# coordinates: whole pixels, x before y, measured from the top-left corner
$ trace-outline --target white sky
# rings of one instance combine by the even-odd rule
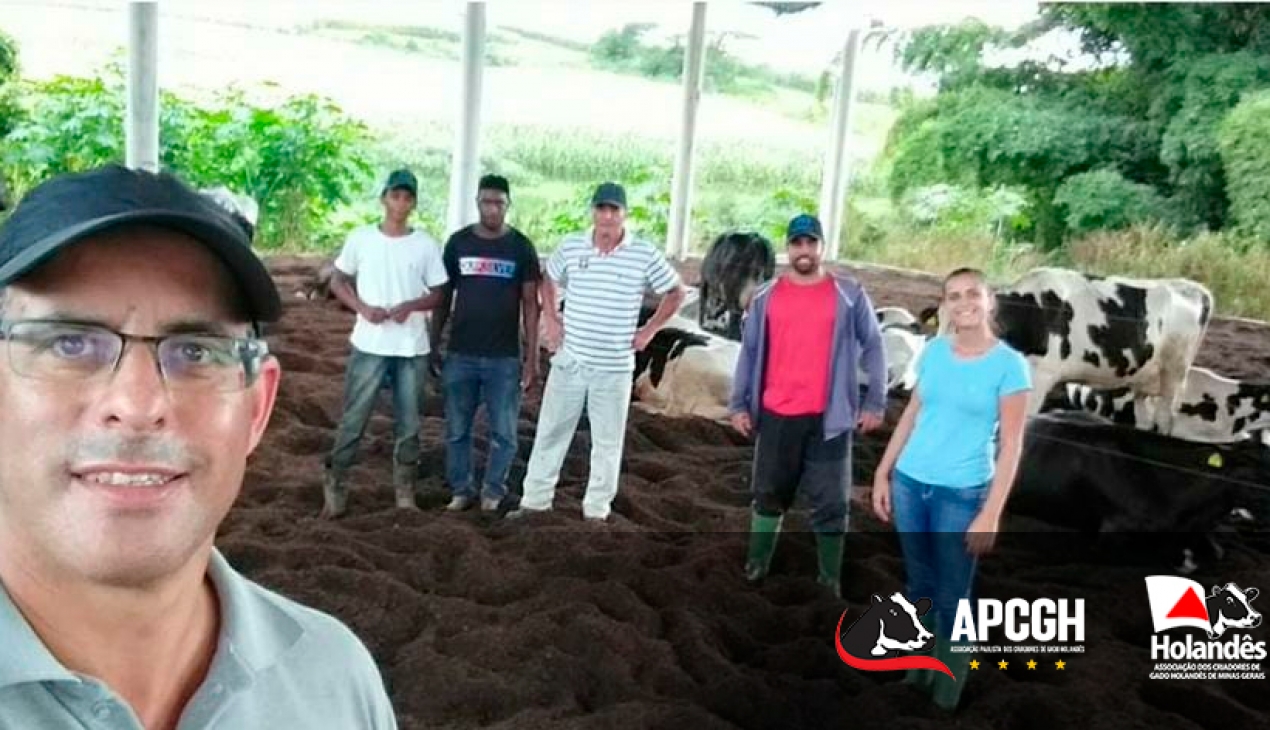
[[[160,0],[159,56],[160,84],[169,89],[219,89],[228,85],[273,82],[290,93],[309,91],[331,96],[349,111],[380,124],[447,123],[455,118],[460,100],[459,71],[456,61],[420,56],[319,37],[276,33],[321,19],[341,19],[381,25],[416,25],[461,30],[466,2],[455,0]],[[707,33],[730,32],[754,36],[728,39],[728,51],[746,61],[818,76],[840,51],[851,27],[867,27],[875,18],[892,27],[909,28],[976,17],[989,24],[1013,28],[1035,17],[1037,5],[1031,0],[870,0],[859,2],[832,0],[813,10],[784,16],[740,0],[707,3]],[[581,124],[671,138],[677,134],[682,94],[679,85],[582,69],[545,66],[487,67],[483,95],[483,121],[560,127]],[[127,0],[0,0],[0,27],[18,38],[24,74],[36,78],[93,72],[127,44]],[[657,24],[660,35],[686,33],[691,19],[691,0],[537,0],[488,0],[486,17],[490,32],[509,26],[590,43],[606,32],[636,22]],[[716,94],[703,98],[700,127],[707,137],[779,141],[802,146],[823,136],[825,127],[782,114],[782,110]],[[889,49],[864,52],[857,61],[857,90],[884,90],[905,83]],[[595,111],[598,99],[604,99],[603,112]]]

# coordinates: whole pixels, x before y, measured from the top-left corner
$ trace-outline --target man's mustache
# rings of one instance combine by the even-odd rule
[[[131,437],[107,433],[96,433],[78,438],[66,444],[64,457],[66,463],[72,465],[103,463],[136,463],[165,467],[185,472],[190,471],[203,462],[183,442],[170,436]]]

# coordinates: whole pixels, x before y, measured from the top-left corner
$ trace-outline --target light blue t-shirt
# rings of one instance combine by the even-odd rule
[[[916,367],[917,384],[916,389],[921,405],[914,426],[895,468],[911,478],[924,483],[955,488],[977,487],[989,481],[995,473],[996,440],[999,430],[999,398],[1032,388],[1030,368],[1024,356],[1001,341],[987,352],[966,360],[955,355],[950,336],[940,336],[931,340],[923,350]]]

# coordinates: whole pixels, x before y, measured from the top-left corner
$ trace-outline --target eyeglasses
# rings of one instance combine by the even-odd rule
[[[105,327],[49,320],[21,320],[17,321],[0,321],[0,339],[6,340],[10,366],[17,375],[34,379],[62,382],[81,382],[108,376],[117,370],[127,343],[133,341],[144,343],[154,348],[158,368],[166,385],[173,390],[229,392],[240,390],[252,384],[259,373],[262,361],[269,353],[264,340],[195,333],[153,337],[123,334]]]

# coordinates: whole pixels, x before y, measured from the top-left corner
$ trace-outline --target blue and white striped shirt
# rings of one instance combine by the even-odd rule
[[[563,349],[581,363],[596,370],[612,372],[634,371],[634,341],[640,308],[647,288],[659,295],[666,294],[680,283],[680,277],[658,248],[627,230],[621,243],[608,254],[603,254],[592,243],[592,229],[567,236],[546,262],[547,275],[560,286],[565,301]]]

